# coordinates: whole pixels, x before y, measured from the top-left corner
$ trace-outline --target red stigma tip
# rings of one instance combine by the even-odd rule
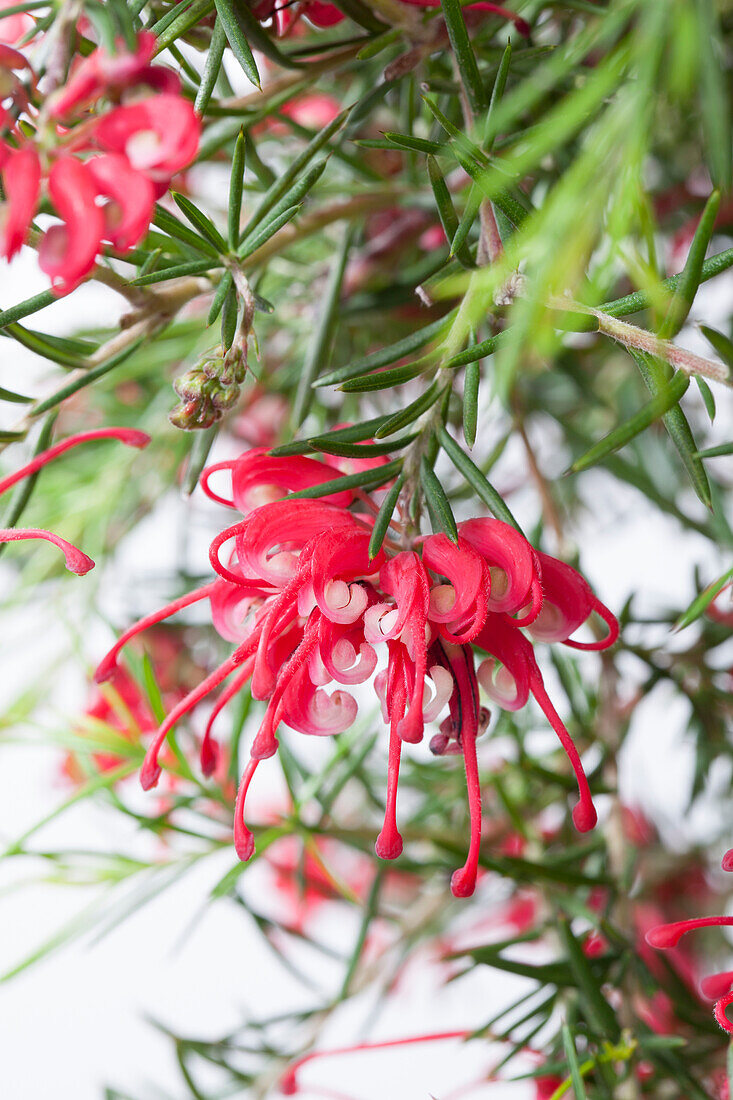
[[[382,830],[379,835],[375,844],[375,851],[378,857],[385,860],[393,860],[398,858],[402,854],[403,848],[403,840],[399,832],[391,830]]]
[[[678,924],[672,924],[670,925],[661,925],[651,929],[645,935],[646,942],[653,948],[661,950],[670,949],[675,947],[686,930],[685,928],[680,928]]]
[[[140,776],[141,787],[146,791],[155,787],[159,780],[162,770],[161,766],[153,760],[150,761],[146,760],[143,765]]]
[[[462,868],[452,873],[450,888],[454,897],[459,898],[464,898],[472,896],[475,890],[476,882],[476,872],[472,869]]]
[[[733,848],[730,848],[724,855],[721,862],[722,869],[727,872],[733,872]]]
[[[248,862],[254,854],[255,848],[255,844],[253,834],[242,822],[235,822],[234,843],[236,852],[239,859],[243,862]]]
[[[576,828],[579,832],[586,832],[592,830],[597,823],[597,814],[595,808],[591,802],[590,804],[579,802],[574,808],[572,812],[573,821]]]
[[[219,758],[219,747],[216,741],[210,738],[207,738],[202,741],[200,762],[202,772],[205,777],[210,777],[216,769]]]

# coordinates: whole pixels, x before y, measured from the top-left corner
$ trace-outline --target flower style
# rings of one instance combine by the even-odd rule
[[[31,461],[18,470],[0,479],[0,496],[20,481],[31,476],[64,452],[82,443],[107,438],[114,438],[127,445],[139,448],[145,447],[150,441],[150,437],[145,433],[132,429],[112,427],[92,430],[71,436],[35,456]],[[0,543],[32,539],[41,539],[52,543],[60,548],[64,554],[66,567],[78,575],[84,575],[94,567],[94,561],[76,547],[61,537],[51,532],[39,529],[0,529]]]
[[[645,938],[648,945],[657,950],[675,950],[681,938],[688,933],[702,928],[713,927],[733,926],[733,916],[711,916],[678,921],[654,926],[646,932]],[[733,972],[721,972],[703,978],[699,984],[699,991],[704,998],[715,1001],[713,1013],[718,1024],[726,1032],[733,1035],[733,1021],[727,1017],[727,1009],[733,1002]],[[722,859],[723,870],[731,871],[730,851]]]
[[[390,539],[373,559],[368,554],[375,502],[348,489],[317,499],[279,499],[291,491],[310,490],[338,476],[344,468],[339,458],[328,464],[309,457],[277,458],[257,449],[203,471],[202,488],[213,500],[238,510],[244,517],[220,533],[211,544],[210,561],[218,578],[130,627],[102,661],[95,677],[101,681],[113,674],[120,649],[135,635],[193,602],[209,599],[214,628],[236,646],[232,654],[171,710],[150,745],[140,777],[145,790],[156,785],[161,771],[158,756],[170,728],[231,676],[212,710],[201,747],[202,770],[210,774],[218,755],[211,729],[221,709],[249,680],[253,696],[267,703],[241,782],[235,810],[234,835],[236,851],[244,861],[254,853],[254,839],[244,820],[245,797],[258,765],[278,751],[277,730],[282,722],[307,735],[331,735],[345,730],[356,718],[358,704],[348,688],[372,678],[382,652],[387,664],[373,680],[390,733],[386,812],[375,850],[385,860],[400,855],[403,841],[397,826],[397,793],[402,745],[423,739],[425,724],[449,709],[429,747],[437,755],[460,753],[464,759],[472,832],[465,865],[452,876],[453,894],[468,897],[475,888],[481,845],[481,793],[475,742],[488,725],[489,713],[479,702],[479,684],[505,709],[519,709],[532,693],[555,730],[576,772],[580,796],[573,818],[580,831],[592,828],[597,818],[577,749],[548,697],[525,627],[541,638],[589,649],[603,649],[616,641],[619,625],[573,568],[535,551],[517,530],[493,518],[461,522],[457,545],[441,533],[417,538],[413,549],[400,549]],[[608,627],[603,640],[584,644],[571,637],[592,612],[598,613]],[[210,486],[213,475],[228,473],[232,491],[225,497]],[[473,647],[487,654],[476,673]]]
[[[154,34],[140,31],[135,51],[126,51],[121,44],[113,55],[100,46],[78,63],[66,85],[50,96],[40,115],[36,116],[23,86],[11,80],[16,113],[26,112],[36,131],[32,142],[25,130],[5,119],[13,143],[0,139],[0,164],[6,201],[0,209],[0,253],[11,260],[27,239],[43,194],[62,221],[45,231],[39,245],[39,267],[49,275],[55,295],[68,294],[88,276],[104,243],[123,253],[136,246],[146,234],[153,215],[155,199],[165,193],[173,175],[191,162],[197,153],[201,123],[191,104],[182,96],[180,78],[169,69],[150,63],[157,44]],[[0,67],[11,71],[31,67],[19,51],[0,45]],[[129,92],[135,97],[93,118],[89,113],[105,95],[116,100]],[[140,98],[140,89],[149,89],[153,94]]]

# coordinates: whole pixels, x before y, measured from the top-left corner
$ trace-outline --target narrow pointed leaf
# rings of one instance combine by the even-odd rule
[[[402,459],[397,459],[387,464],[338,478],[289,494],[288,499],[315,499],[335,493],[355,488],[377,488],[398,475],[402,465]]]
[[[194,104],[195,109],[199,115],[204,115],[214,90],[220,71],[227,40],[225,31],[221,20],[217,18],[215,23],[203,73]]]
[[[578,472],[596,464],[608,455],[623,447],[676,405],[689,387],[690,378],[678,371],[673,378],[659,389],[655,397],[641,408],[637,414],[608,434],[571,465],[571,472]]]
[[[216,0],[216,9],[228,42],[234,54],[247,77],[257,88],[261,88],[261,82],[258,70],[245,31],[245,21],[242,15],[242,8],[232,0]]]
[[[389,418],[375,433],[375,439],[381,439],[393,435],[414,421],[442,398],[443,391],[435,381],[426,391],[403,409]]]
[[[426,500],[431,512],[431,516],[435,518],[438,528],[437,532],[443,531],[453,543],[458,544],[458,531],[451,507],[444,489],[427,458],[423,455],[420,468],[421,481]]]
[[[679,333],[688,315],[701,281],[702,269],[706,251],[713,233],[721,199],[720,191],[713,191],[707,202],[699,222],[682,272],[666,315],[659,329],[658,334],[660,339],[670,339]]]
[[[709,482],[702,461],[697,455],[698,449],[685,414],[678,405],[663,415],[663,422],[682,460],[694,489],[699,498],[706,507],[712,508],[712,500]],[[668,365],[657,358],[635,349],[628,349],[638,366],[647,387],[656,397],[669,381],[669,372]]]
[[[464,378],[463,409],[463,430],[465,442],[470,449],[474,446],[476,440],[480,376],[480,361],[475,361],[466,367]]]
[[[521,533],[521,529],[512,513],[501,497],[481,471],[465,453],[460,446],[448,433],[442,426],[438,431],[438,441],[445,452],[458,470],[495,517],[513,526]]]
[[[567,1024],[563,1023],[562,1028],[563,1045],[569,1069],[575,1100],[587,1100],[587,1096],[577,1057],[575,1046],[572,1036]]]
[[[404,475],[400,475],[385,497],[375,521],[368,549],[370,559],[376,557],[382,545],[392,518],[396,504],[404,482]]]
[[[453,242],[460,224],[449,191],[439,167],[434,157],[428,156],[427,160],[428,174],[442,227],[449,242]],[[470,268],[475,266],[467,246],[463,244],[457,249],[453,247],[453,252],[463,267]]]
[[[476,59],[466,26],[460,0],[440,0],[451,46],[455,56],[464,90],[472,111],[476,114],[486,109],[486,96]]]
[[[229,248],[233,251],[237,249],[239,242],[239,237],[245,163],[245,149],[246,145],[244,131],[241,129],[235,144],[230,179],[228,210],[228,240]]]
[[[201,211],[185,196],[175,191],[171,191],[172,196],[177,205],[187,219],[216,250],[218,254],[225,254],[227,250],[227,244],[211,220]]]
[[[691,603],[675,623],[674,630],[678,631],[683,629],[702,616],[721,591],[733,582],[733,566],[705,588]]]

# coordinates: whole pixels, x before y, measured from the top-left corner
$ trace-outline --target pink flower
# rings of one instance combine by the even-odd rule
[[[575,570],[536,552],[517,530],[496,520],[473,520],[460,524],[456,546],[444,534],[415,538],[412,549],[399,549],[389,540],[373,560],[368,549],[376,503],[347,489],[318,500],[276,500],[289,492],[313,488],[338,476],[338,468],[309,457],[278,458],[256,450],[206,469],[201,484],[212,499],[239,510],[245,518],[225,529],[211,543],[210,561],[219,579],[131,627],[100,664],[97,679],[111,675],[121,646],[138,632],[188,604],[209,598],[215,629],[237,647],[228,659],[174,707],[159,729],[147,755],[140,779],[147,790],[161,774],[158,756],[169,729],[204,698],[231,677],[213,709],[202,745],[202,770],[210,772],[218,755],[210,730],[220,710],[249,680],[253,696],[268,703],[241,782],[235,813],[235,847],[243,860],[253,854],[253,838],[244,821],[244,800],[259,763],[275,753],[280,722],[308,735],[329,735],[346,729],[356,718],[357,702],[346,688],[369,679],[376,671],[379,651],[386,652],[386,665],[373,682],[390,732],[386,809],[375,850],[384,859],[396,859],[404,844],[397,825],[397,795],[402,745],[422,740],[425,724],[449,710],[429,746],[436,755],[460,753],[464,758],[470,819],[470,841],[466,862],[451,878],[454,895],[469,896],[475,888],[481,849],[481,795],[476,744],[490,717],[479,698],[479,683],[506,709],[519,709],[532,693],[557,733],[577,775],[580,798],[572,816],[581,832],[593,827],[597,818],[578,752],[547,695],[531,643],[519,628],[536,628],[541,636],[583,648],[604,648],[617,639],[617,622]],[[608,625],[601,642],[577,643],[571,636],[594,611]],[[231,480],[231,498],[211,489],[210,477],[227,472]],[[489,655],[475,673],[474,645]],[[545,572],[547,576],[547,606],[543,603]]]
[[[101,210],[96,204],[97,189],[92,175],[86,163],[65,155],[54,162],[49,175],[48,188],[50,197],[64,224],[51,226],[44,235],[39,250],[39,266],[50,277],[53,293],[64,295],[76,288],[93,267],[104,231],[104,218]]]
[[[126,251],[135,246],[146,234],[153,215],[155,199],[154,188],[150,180],[140,172],[134,170],[124,156],[110,153],[90,158],[85,165],[98,194],[108,199],[102,210],[104,222],[103,238],[120,251]]]
[[[95,127],[95,139],[99,146],[106,151],[124,154],[132,167],[145,175],[156,184],[167,186],[172,176],[190,163],[198,150],[201,125],[192,105],[182,97],[171,93],[163,93],[112,110],[101,117]]]
[[[95,49],[89,56],[79,60],[65,85],[49,98],[49,108],[52,118],[63,119],[89,105],[107,93],[120,91],[132,85],[147,81],[156,68],[150,65],[157,43],[155,35],[148,31],[141,31],[137,38],[137,49],[132,53],[120,48],[119,41],[117,53],[111,54],[101,46]],[[180,90],[180,81],[171,70],[170,75]]]
[[[0,211],[0,230],[2,242],[0,252],[9,260],[18,252],[27,239],[31,224],[37,209],[40,191],[41,171],[40,159],[34,148],[30,144],[14,150],[0,142],[0,163],[6,200]]]
[[[5,16],[0,15],[0,43],[7,44],[14,44],[34,28],[35,24],[33,18],[25,12],[19,12],[13,15]],[[0,13],[3,9],[15,6],[15,0],[0,0]]]

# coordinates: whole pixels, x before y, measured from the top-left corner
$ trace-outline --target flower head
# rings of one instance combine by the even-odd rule
[[[171,710],[151,743],[141,775],[145,789],[156,784],[161,769],[157,758],[170,728],[210,693],[228,680],[213,710],[202,746],[202,770],[209,773],[218,755],[211,728],[221,709],[248,680],[254,697],[267,703],[237,797],[234,828],[236,849],[243,860],[251,856],[255,844],[243,817],[247,792],[259,764],[278,750],[277,732],[281,722],[306,735],[339,734],[354,722],[358,707],[349,687],[372,678],[390,736],[385,820],[376,842],[377,854],[388,860],[400,855],[403,843],[397,824],[397,795],[402,745],[423,740],[425,725],[447,712],[429,746],[436,755],[463,755],[472,832],[465,865],[452,876],[455,896],[469,896],[475,888],[481,849],[481,791],[476,742],[488,725],[489,711],[481,705],[479,687],[506,709],[519,709],[533,695],[558,735],[576,773],[581,798],[572,815],[580,831],[592,828],[597,817],[577,750],[546,692],[532,644],[521,628],[534,629],[540,636],[585,648],[604,648],[617,639],[617,622],[574,569],[535,551],[517,530],[495,519],[476,519],[460,524],[457,544],[441,534],[415,538],[411,549],[389,541],[373,559],[369,549],[375,503],[346,489],[320,499],[287,499],[287,492],[312,489],[339,476],[339,468],[310,457],[276,458],[258,449],[203,471],[202,484],[209,497],[240,512],[244,518],[223,530],[211,543],[210,560],[218,579],[130,628],[102,662],[97,678],[112,674],[121,646],[141,630],[194,601],[209,599],[216,631],[236,646],[231,656]],[[576,643],[571,636],[596,611],[608,626],[601,642]],[[230,477],[231,491],[224,495],[210,486],[213,475]],[[487,654],[476,674],[474,649]]]

